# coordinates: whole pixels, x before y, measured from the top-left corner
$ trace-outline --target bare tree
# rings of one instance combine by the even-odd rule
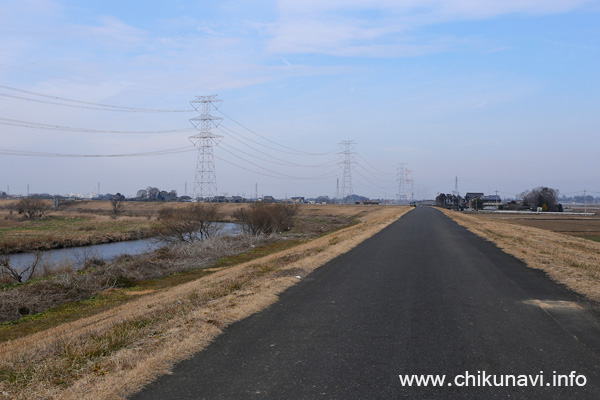
[[[558,190],[546,187],[538,187],[528,191],[523,192],[520,196],[523,200],[523,204],[528,206],[544,208],[544,204],[547,211],[557,211],[558,209],[557,199],[558,195]]]
[[[218,229],[216,223],[220,216],[218,204],[214,203],[195,203],[181,209],[167,208],[160,210],[159,217],[162,223],[161,236],[162,239],[169,242],[193,242],[210,237],[215,234]]]
[[[276,233],[288,230],[293,226],[293,218],[297,213],[299,208],[298,204],[291,205],[256,202],[245,208],[240,209],[234,213],[234,217],[241,224],[244,231],[254,235]]]
[[[112,197],[111,202],[111,218],[115,219],[119,217],[123,210],[123,203],[124,199],[125,199],[123,195],[119,193],[118,193]]]
[[[35,219],[42,218],[47,211],[48,211],[48,207],[44,201],[39,198],[27,197],[22,199],[16,204],[16,209],[19,214],[23,214],[27,219]]]
[[[17,268],[10,265],[10,257],[5,255],[5,256],[0,257],[0,270],[2,275],[7,276],[15,283],[20,283],[28,280],[32,278],[36,273],[37,267],[41,264],[42,258],[42,253],[38,251],[34,253],[34,258],[30,264],[25,268],[20,271]]]
[[[158,188],[149,186],[146,190],[147,193],[147,197],[148,201],[157,201],[160,193],[160,191]]]

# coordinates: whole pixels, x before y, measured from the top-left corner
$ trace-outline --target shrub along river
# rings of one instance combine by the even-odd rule
[[[132,255],[139,254],[155,250],[167,244],[159,238],[148,238],[136,240],[117,242],[86,246],[72,247],[68,248],[44,251],[41,252],[42,257],[38,269],[44,264],[51,267],[58,265],[72,264],[76,269],[80,266],[88,259],[93,258],[105,260],[109,260],[125,254]],[[10,265],[20,271],[33,263],[35,259],[35,253],[30,252],[26,253],[10,254]],[[238,234],[240,230],[238,225],[233,223],[219,223],[220,229],[218,234]]]

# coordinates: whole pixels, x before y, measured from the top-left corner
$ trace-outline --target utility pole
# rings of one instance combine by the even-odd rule
[[[587,190],[585,189],[583,190],[584,196],[584,213],[587,213],[587,209],[586,194]]]
[[[255,201],[259,200],[258,199],[258,185],[259,184],[255,183]]]
[[[222,119],[211,115],[212,108],[218,109],[223,100],[218,99],[217,95],[211,95],[207,96],[198,96],[190,102],[191,106],[201,114],[189,120],[198,131],[196,135],[189,137],[190,141],[198,148],[198,152],[193,195],[195,199],[201,198],[202,200],[214,201],[217,194],[217,186],[214,160],[213,147],[222,136],[213,134],[211,129],[218,126]]]
[[[341,146],[342,150],[339,154],[344,155],[344,160],[340,163],[343,167],[343,175],[341,196],[342,198],[342,202],[346,201],[346,197],[353,194],[352,179],[352,167],[354,163],[354,156],[356,153],[354,150],[355,141],[342,141],[338,144]]]
[[[187,196],[187,181],[185,181],[184,184],[184,196]]]
[[[498,210],[499,206],[498,202],[499,204],[498,198],[499,200],[498,194],[498,190],[495,191],[496,197],[495,199],[496,203],[496,210]]]
[[[335,195],[334,202],[335,203],[339,202],[340,193],[339,184],[339,178],[336,178],[336,191]]]

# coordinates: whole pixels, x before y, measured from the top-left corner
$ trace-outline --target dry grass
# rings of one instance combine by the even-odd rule
[[[161,224],[157,219],[162,209],[180,210],[189,207],[190,203],[134,202],[124,202],[121,217],[115,220],[109,217],[112,211],[111,201],[76,201],[61,206],[59,211],[53,211],[41,220],[25,220],[14,211],[11,215],[9,209],[16,204],[17,200],[0,200],[0,254],[6,254],[37,250],[42,250],[89,245],[144,238],[156,235]],[[373,206],[346,205],[301,205],[298,210],[299,231],[309,231],[313,234],[323,233],[328,230],[327,226],[333,224],[346,225],[352,220],[373,209]],[[225,221],[234,219],[233,214],[241,208],[247,208],[250,204],[219,204],[218,210]],[[47,201],[49,207],[51,202]]]
[[[544,270],[550,278],[595,301],[600,301],[600,243],[533,227],[521,225],[511,222],[479,215],[472,215],[446,210],[441,210],[448,216],[474,233],[494,243],[504,251],[524,261],[529,267]]]
[[[156,221],[151,221],[146,218],[136,217],[123,217],[116,220],[104,215],[71,214],[64,212],[57,212],[38,220],[23,220],[17,216],[8,216],[7,212],[2,212],[0,216],[0,254],[6,254],[26,251],[51,249],[105,243],[143,238],[155,235]]]
[[[170,289],[159,291],[136,298],[126,304],[97,315],[4,343],[0,345],[0,392],[12,398],[52,398],[75,399],[122,398],[138,390],[161,374],[167,373],[174,363],[188,357],[204,348],[228,325],[262,309],[276,301],[278,294],[298,281],[296,275],[303,277],[335,257],[347,251],[394,221],[411,208],[373,207],[362,218],[361,223],[280,252],[215,272],[211,275]]]
[[[489,213],[487,214],[477,214],[478,218],[501,221],[506,223],[533,227],[551,231],[598,241],[600,238],[600,218],[593,216],[559,215],[546,215],[542,214],[530,215],[506,214]]]

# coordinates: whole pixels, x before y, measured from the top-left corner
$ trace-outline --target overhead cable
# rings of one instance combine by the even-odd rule
[[[95,133],[106,133],[129,134],[157,134],[174,133],[191,132],[196,130],[190,128],[173,130],[153,131],[128,131],[108,130],[104,130],[84,128],[80,128],[47,124],[3,118],[0,117],[0,124],[5,125],[19,127],[38,129],[53,130],[74,132]]]
[[[0,149],[0,155],[35,157],[46,157],[69,158],[105,158],[128,157],[152,156],[174,154],[195,151],[196,149],[191,146],[187,146],[185,147],[148,152],[138,153],[112,154],[83,154],[61,153],[42,152],[5,149]]]
[[[336,165],[338,161],[331,161],[319,164],[305,164],[297,163],[289,161],[273,156],[254,147],[231,135],[226,136],[253,150],[268,157],[280,162],[278,162],[267,160],[235,148],[234,149],[238,151],[248,155],[264,161],[269,162],[276,164],[293,166],[300,167],[318,168]],[[217,128],[223,132],[223,133],[228,134],[223,129]],[[229,133],[233,133],[233,131],[228,129]]]
[[[134,107],[130,107],[114,105],[98,103],[84,101],[49,95],[25,90],[4,85],[0,85],[1,89],[11,90],[36,96],[57,100],[86,105],[87,106],[79,106],[71,104],[58,103],[34,99],[18,96],[0,93],[1,96],[49,104],[71,107],[110,111],[131,112],[158,113],[170,113],[191,112],[195,110],[174,110],[154,109]]]
[[[291,154],[306,155],[328,155],[332,154],[337,153],[337,150],[335,151],[320,153],[313,153],[295,149],[281,144],[272,140],[249,128],[239,122],[223,112],[218,109],[216,110],[230,120],[246,130],[254,134],[271,143],[291,151],[294,152]],[[277,150],[280,151],[282,150]]]
[[[261,166],[255,163],[237,155],[231,152],[225,148],[222,148],[222,150],[243,161],[263,170],[270,172],[270,173],[279,175],[284,178],[297,179],[318,179],[322,178],[327,175],[329,175],[333,172],[328,172],[325,174],[317,176],[309,177],[299,177],[281,173]]]

